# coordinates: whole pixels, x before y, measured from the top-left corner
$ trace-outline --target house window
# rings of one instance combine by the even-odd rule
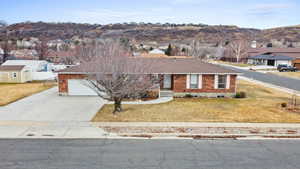
[[[199,76],[197,75],[194,74],[190,75],[190,88],[193,89],[197,89],[198,88],[199,78],[198,80]]]
[[[18,73],[14,72],[13,71],[12,78],[17,78],[17,74]]]
[[[227,79],[227,75],[219,75],[218,78],[218,89],[225,89],[226,87]]]

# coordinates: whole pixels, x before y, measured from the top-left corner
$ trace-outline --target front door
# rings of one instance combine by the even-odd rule
[[[268,60],[267,63],[268,66],[275,66],[275,60]]]
[[[170,75],[164,75],[163,82],[163,88],[166,89],[171,89],[172,87],[172,76]]]

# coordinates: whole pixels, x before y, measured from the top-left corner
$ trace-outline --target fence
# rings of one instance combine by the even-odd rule
[[[55,80],[57,77],[57,73],[49,72],[32,72],[32,80],[36,80],[40,81],[47,80]]]

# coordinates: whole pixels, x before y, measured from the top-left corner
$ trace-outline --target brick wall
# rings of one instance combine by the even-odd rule
[[[174,75],[173,80],[173,90],[174,92],[183,93],[185,92],[190,93],[235,93],[236,87],[236,81],[237,75],[231,75],[230,82],[230,89],[214,89],[214,75],[203,75],[202,78],[202,89],[186,89],[186,75]]]
[[[59,92],[60,94],[67,93],[68,93],[68,79],[82,79],[86,76],[79,74],[59,74],[58,76]]]
[[[203,75],[202,78],[203,78],[202,85],[202,89],[186,89],[186,75],[180,75],[176,74],[178,75],[173,75],[173,79],[172,77],[173,82],[172,87],[174,92],[181,93],[231,93],[235,93],[236,87],[236,81],[237,75],[231,75],[230,81],[230,89],[214,89],[214,75]],[[68,93],[68,79],[82,79],[86,76],[85,75],[79,74],[59,74],[58,77],[59,88],[59,92],[60,94],[64,94]]]
[[[293,61],[293,66],[297,67],[300,71],[300,58],[298,58]]]

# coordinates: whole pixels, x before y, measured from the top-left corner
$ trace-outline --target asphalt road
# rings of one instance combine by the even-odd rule
[[[284,77],[276,75],[270,74],[261,73],[252,71],[244,70],[225,66],[228,68],[243,73],[243,76],[250,78],[267,83],[268,83],[279,86],[295,90],[300,91],[300,80],[295,79],[291,78]]]
[[[193,169],[295,169],[300,168],[300,141],[283,140],[255,141],[214,140],[58,140],[44,140],[39,139],[35,140],[0,140],[0,168],[3,169],[99,169]]]

